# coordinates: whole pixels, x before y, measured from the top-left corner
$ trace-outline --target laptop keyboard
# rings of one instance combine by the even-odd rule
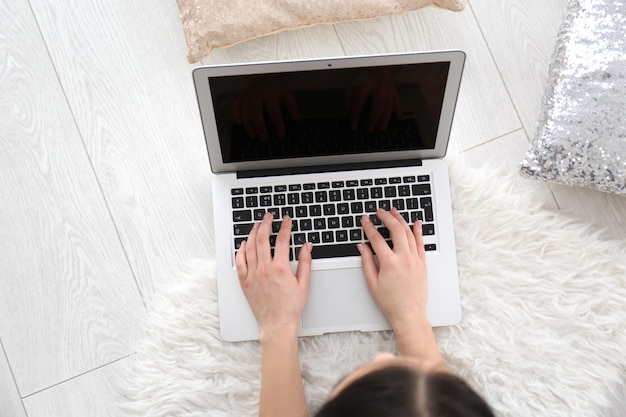
[[[422,231],[425,236],[435,235],[434,214],[430,175],[413,176],[344,180],[340,181],[301,183],[289,183],[231,189],[231,196],[234,242],[233,251],[237,251],[244,240],[246,240],[254,224],[262,220],[266,212],[271,212],[274,217],[270,242],[273,251],[283,215],[288,215],[293,219],[292,224],[290,260],[297,259],[301,246],[307,242],[313,243],[312,259],[317,259],[352,256],[360,256],[356,244],[367,241],[359,220],[364,215],[368,215],[391,247],[390,233],[374,213],[379,207],[390,211],[394,206],[410,225],[419,220],[423,222]],[[424,248],[428,251],[436,250],[436,244],[427,244]]]

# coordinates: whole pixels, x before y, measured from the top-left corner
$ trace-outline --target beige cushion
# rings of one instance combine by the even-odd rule
[[[428,6],[435,6],[456,11],[462,10],[466,5],[466,0],[283,0],[177,0],[180,11],[186,39],[189,50],[188,59],[190,63],[195,63],[205,57],[215,48],[226,47],[243,41],[286,30],[321,24],[330,24],[345,21],[366,19],[402,13]]]

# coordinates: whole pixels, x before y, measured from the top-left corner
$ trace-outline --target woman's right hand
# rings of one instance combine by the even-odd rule
[[[380,209],[375,213],[389,230],[393,244],[392,250],[367,215],[362,218],[361,223],[367,237],[378,259],[378,266],[374,258],[374,254],[367,244],[359,244],[363,266],[368,286],[374,298],[396,332],[406,321],[427,320],[426,309],[428,296],[427,277],[427,270],[423,240],[421,222],[416,222],[412,230],[400,213],[394,208],[390,212]]]

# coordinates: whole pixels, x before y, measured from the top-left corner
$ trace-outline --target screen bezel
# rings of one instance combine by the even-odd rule
[[[457,50],[366,56],[329,58],[306,60],[203,66],[193,69],[193,78],[212,172],[217,173],[230,172],[310,166],[333,165],[387,161],[434,158],[443,157],[446,153],[465,60],[465,52]],[[434,149],[407,151],[379,152],[373,153],[307,157],[225,163],[223,160],[218,135],[218,131],[211,94],[209,78],[238,75],[263,74],[279,72],[288,72],[383,66],[426,63],[445,62],[450,63],[444,96]]]

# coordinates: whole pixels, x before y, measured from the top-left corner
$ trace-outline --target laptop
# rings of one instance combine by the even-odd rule
[[[369,292],[356,245],[367,240],[360,226],[361,215],[369,215],[385,238],[389,240],[389,232],[374,214],[377,208],[397,208],[409,223],[422,221],[429,274],[429,296],[427,312],[433,326],[455,325],[461,320],[461,311],[456,254],[447,166],[443,158],[446,154],[465,58],[463,51],[426,52],[197,67],[193,75],[213,178],[212,187],[217,266],[218,298],[221,336],[227,341],[256,340],[259,336],[259,328],[239,284],[235,266],[235,254],[253,226],[268,210],[274,214],[272,245],[285,213],[293,219],[290,260],[294,272],[300,247],[307,242],[313,242],[311,285],[299,332],[300,336],[318,335],[331,332],[387,330],[391,328]]]

